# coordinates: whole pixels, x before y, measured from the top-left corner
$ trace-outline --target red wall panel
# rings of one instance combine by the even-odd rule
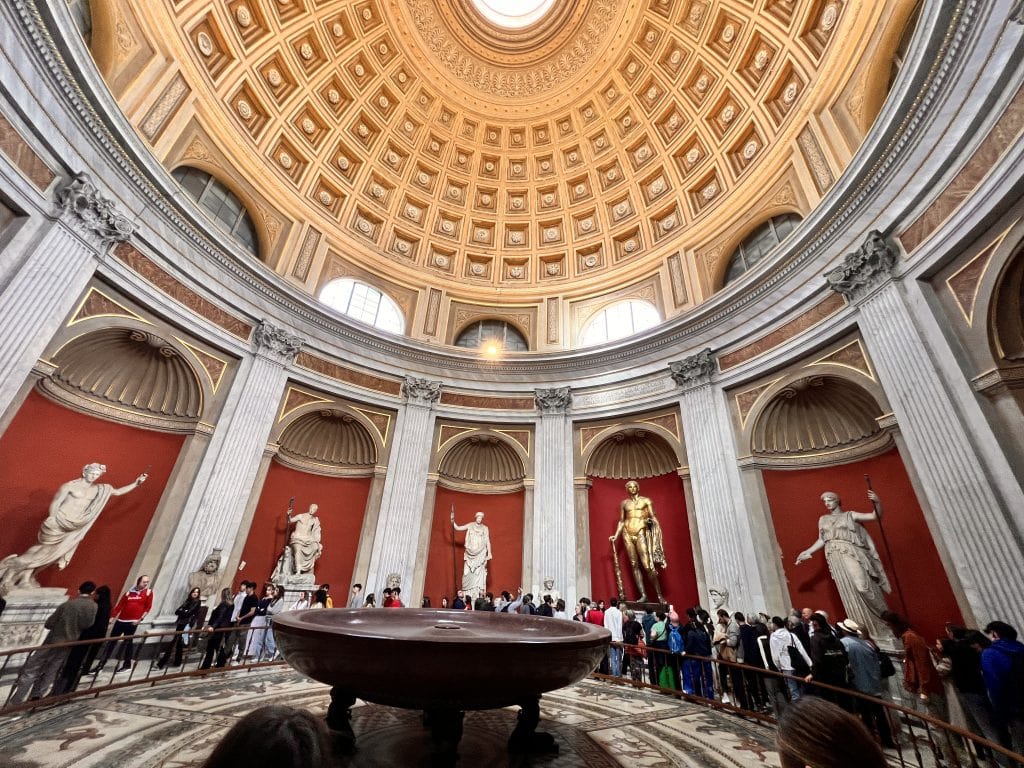
[[[316,503],[321,524],[323,552],[314,569],[317,582],[331,584],[331,594],[337,607],[344,607],[347,600],[371,482],[371,478],[329,477],[298,471],[273,461],[270,466],[243,550],[241,560],[247,564],[235,577],[234,584],[245,577],[261,585],[270,577],[287,540],[286,512],[289,499],[294,496],[296,513],[306,511],[311,503]]]
[[[893,610],[903,612],[895,587],[894,574],[898,579],[907,604],[908,618],[928,640],[942,635],[945,621],[962,622],[962,618],[939,555],[898,452],[894,449],[882,455],[837,467],[796,470],[763,471],[763,476],[791,596],[796,608],[825,609],[833,620],[845,618],[840,599],[829,573],[823,552],[817,552],[811,560],[796,566],[795,557],[817,539],[817,519],[826,512],[819,495],[830,490],[839,494],[846,511],[871,512],[864,476],[869,475],[883,505],[882,523],[892,556],[885,551],[878,523],[870,522],[865,527],[874,541],[893,587],[887,601]],[[780,610],[781,606],[772,606],[772,612]]]
[[[0,557],[13,553],[20,554],[36,542],[38,529],[47,516],[49,505],[60,484],[81,476],[82,466],[95,461],[106,465],[109,469],[97,482],[119,487],[130,483],[151,464],[147,483],[123,496],[111,497],[64,571],[50,565],[36,575],[42,586],[67,588],[72,593],[85,579],[108,585],[116,595],[127,581],[138,575],[129,573],[183,444],[185,436],[132,428],[72,411],[32,391],[0,440]]]
[[[431,597],[432,607],[439,607],[443,595],[451,601],[462,580],[464,532],[453,532],[450,520],[451,509],[454,504],[457,524],[463,525],[472,521],[475,513],[480,510],[485,513],[484,525],[488,525],[493,557],[488,568],[488,590],[496,595],[505,589],[514,595],[519,586],[529,589],[529,585],[522,585],[523,533],[523,491],[503,494],[472,494],[437,487],[423,595]]]
[[[639,480],[640,495],[650,498],[656,515],[662,528],[668,568],[661,573],[660,580],[665,599],[679,610],[699,604],[690,533],[681,478],[673,473]],[[620,517],[620,503],[629,496],[624,487],[627,481],[593,477],[589,496],[590,551],[593,594],[587,597],[606,600],[617,594],[609,538],[614,532]],[[633,599],[638,595],[621,538],[616,543],[627,598]]]

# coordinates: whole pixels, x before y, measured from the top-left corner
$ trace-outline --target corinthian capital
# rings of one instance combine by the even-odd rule
[[[82,228],[97,238],[105,249],[111,242],[123,242],[130,238],[134,230],[134,225],[124,216],[117,212],[113,201],[101,194],[90,176],[83,172],[79,172],[56,191],[55,200],[59,212],[67,215]]]
[[[278,360],[286,364],[293,362],[304,341],[302,337],[272,324],[262,319],[253,334],[253,343],[255,352]]]
[[[440,398],[441,392],[441,383],[425,379],[410,376],[406,376],[402,386],[402,393],[406,397],[408,402],[423,405],[428,405],[435,402]]]
[[[852,302],[858,300],[889,278],[898,261],[898,250],[884,238],[880,232],[875,230],[870,232],[866,241],[858,250],[845,256],[843,265],[829,272],[825,277],[831,288]]]
[[[535,390],[535,399],[537,406],[541,411],[550,413],[566,411],[572,402],[571,392],[569,387],[546,389],[539,389]]]
[[[715,361],[711,348],[707,348],[691,356],[669,364],[671,377],[677,384],[685,388],[689,388],[709,383],[715,368]]]

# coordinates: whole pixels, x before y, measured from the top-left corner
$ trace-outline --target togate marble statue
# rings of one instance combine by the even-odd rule
[[[130,484],[118,488],[95,482],[106,470],[106,465],[91,462],[82,469],[82,476],[61,485],[50,504],[48,517],[43,522],[37,535],[37,543],[20,555],[11,554],[0,561],[0,595],[18,587],[39,588],[39,584],[34,577],[36,572],[54,563],[62,570],[67,567],[82,540],[91,528],[111,497],[123,495],[140,486],[149,476],[145,473],[141,474]]]
[[[293,515],[293,508],[290,504],[286,514],[288,526],[293,526],[286,546],[271,577],[271,581],[288,586],[315,584],[314,567],[322,553],[321,532],[321,523],[317,515],[318,505],[314,503],[310,505],[307,512]]]

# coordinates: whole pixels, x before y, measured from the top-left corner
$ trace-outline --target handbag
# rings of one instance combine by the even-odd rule
[[[886,678],[893,676],[896,671],[894,664],[887,654],[880,651],[875,651],[878,658],[881,677]]]
[[[663,688],[675,688],[674,676],[672,668],[666,664],[667,665],[662,666],[659,672],[658,681],[659,686]]]
[[[795,644],[792,634],[790,633],[791,643],[787,648],[792,668],[794,676],[805,677],[811,673],[811,669]]]

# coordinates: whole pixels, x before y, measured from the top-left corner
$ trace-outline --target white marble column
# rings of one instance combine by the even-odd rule
[[[298,337],[263,320],[253,334],[253,356],[245,360],[233,384],[216,427],[207,452],[197,474],[163,564],[152,584],[157,597],[157,616],[168,616],[181,601],[189,573],[197,569],[212,548],[222,548],[225,562],[236,562],[246,532],[240,529],[259,469],[287,378],[287,368],[297,355],[303,341]],[[227,574],[225,584],[233,579],[233,574]]]
[[[403,383],[402,392],[406,399],[405,405],[398,415],[392,453],[384,486],[365,589],[379,594],[385,586],[388,573],[400,574],[403,592],[408,592],[413,580],[416,550],[419,539],[436,416],[433,406],[441,394],[441,383],[410,377]]]
[[[101,195],[88,174],[80,173],[58,189],[55,198],[56,212],[50,227],[0,293],[0,415],[12,406],[36,361],[78,300],[101,258],[113,243],[129,239],[134,229],[132,224],[115,209],[112,202]]]
[[[684,438],[688,457],[695,519],[704,569],[704,585],[721,585],[730,589],[730,602],[739,610],[764,610],[770,604],[757,563],[764,556],[757,549],[751,533],[725,395],[721,388],[710,381],[716,366],[709,348],[671,365],[671,376],[684,389],[680,400]]]
[[[574,505],[574,482],[571,420],[567,414],[572,401],[569,387],[556,389],[537,389],[535,395],[539,415],[536,424],[535,478],[532,534],[533,562],[532,575],[539,584],[551,577],[569,606],[576,600],[576,517]]]
[[[929,333],[928,317],[914,317],[906,287],[892,278],[899,261],[897,249],[875,231],[858,251],[846,256],[845,264],[826,275],[830,286],[858,306],[858,323],[872,361],[899,424],[932,522],[932,535],[942,540],[939,549],[949,553],[947,568],[954,572],[971,615],[964,618],[980,625],[994,619],[1011,620],[1024,614],[1024,546],[1022,542],[1024,502],[1019,484],[1005,482],[1010,473],[1003,456],[989,448],[993,438],[964,376],[950,375],[944,358],[951,354],[940,332]],[[893,552],[895,558],[913,558],[913,552]],[[906,595],[909,604],[927,596]],[[898,510],[889,509],[887,515],[899,514]]]
[[[592,595],[593,591],[590,544],[589,505],[589,495],[592,483],[589,477],[574,477],[574,496],[576,527],[576,562],[575,595],[570,603],[568,596],[565,596],[567,610],[572,610],[579,597]]]

